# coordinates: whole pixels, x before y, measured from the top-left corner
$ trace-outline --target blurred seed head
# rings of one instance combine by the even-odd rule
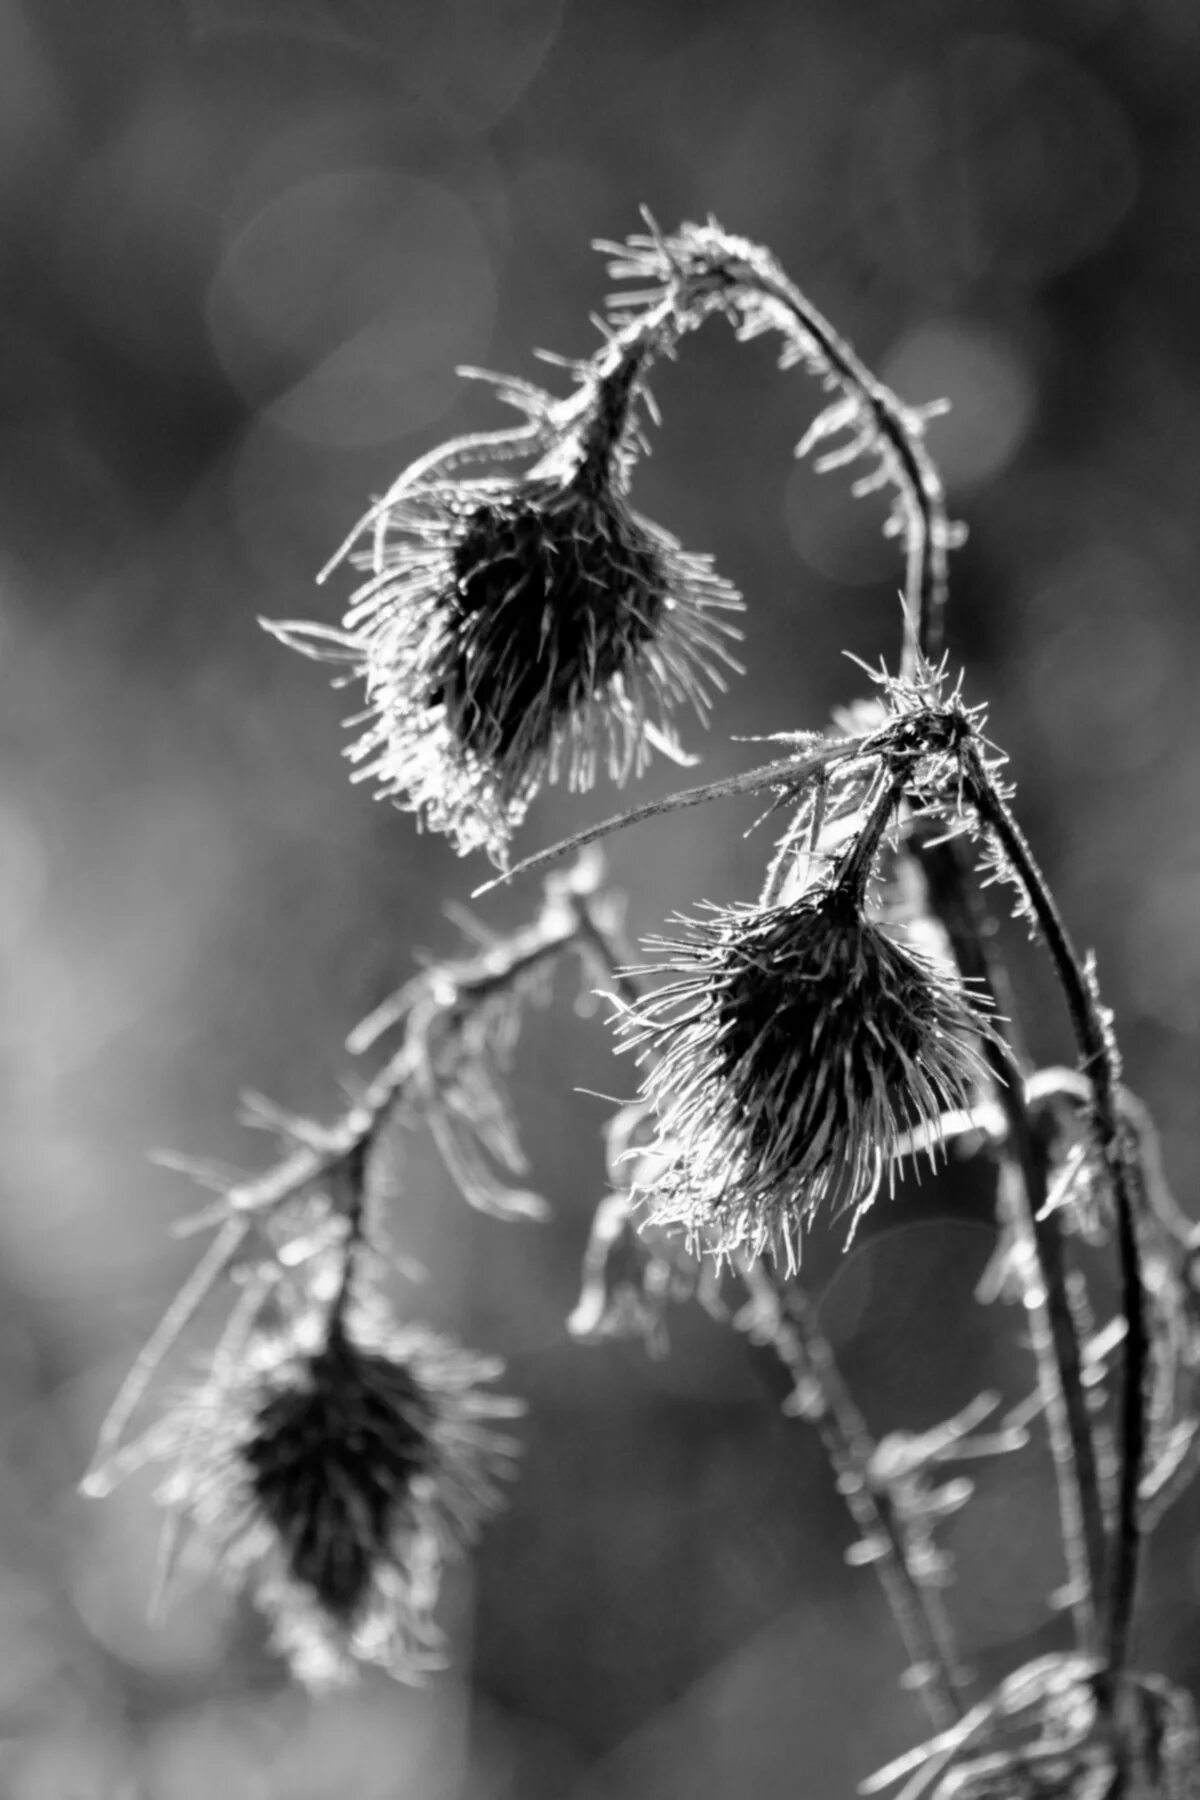
[[[246,1588],[270,1621],[275,1642],[300,1678],[315,1687],[347,1680],[361,1664],[376,1664],[401,1680],[415,1680],[444,1661],[443,1639],[433,1617],[444,1561],[460,1553],[500,1501],[498,1478],[511,1472],[516,1445],[497,1424],[521,1411],[519,1404],[483,1390],[502,1368],[418,1327],[384,1330],[377,1321],[324,1325],[311,1318],[285,1335],[259,1341],[241,1365],[187,1396],[147,1443],[147,1454],[177,1460],[160,1496],[187,1530],[189,1541],[234,1585]]]

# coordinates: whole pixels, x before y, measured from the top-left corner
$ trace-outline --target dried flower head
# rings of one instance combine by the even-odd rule
[[[452,838],[461,853],[482,846],[502,865],[510,836],[540,786],[564,773],[573,788],[590,787],[603,760],[615,781],[642,769],[652,747],[673,751],[668,715],[683,702],[704,717],[723,667],[737,668],[725,647],[732,631],[720,614],[741,603],[705,557],[685,552],[671,535],[635,514],[626,501],[633,460],[643,441],[637,420],[645,364],[668,326],[642,321],[577,370],[577,391],[563,402],[522,383],[501,383],[501,396],[529,413],[528,441],[544,453],[528,473],[445,476],[461,459],[452,445],[362,522],[372,546],[351,558],[370,573],[339,631],[291,625],[274,628],[292,646],[348,665],[366,683],[370,721],[350,754],[379,789]]]
[[[414,1680],[443,1661],[441,1635],[432,1618],[443,1563],[474,1539],[480,1522],[500,1503],[496,1477],[509,1473],[516,1445],[496,1424],[520,1412],[520,1404],[480,1390],[502,1368],[420,1328],[382,1329],[310,1322],[308,1328],[259,1339],[238,1368],[227,1368],[178,1407],[148,1439],[145,1454],[178,1459],[160,1497],[230,1582],[246,1586],[271,1622],[275,1641],[300,1678],[315,1686],[347,1679],[361,1663],[377,1664],[400,1679]]]
[[[740,1248],[759,1254],[768,1249],[796,1264],[802,1224],[820,1207],[861,1212],[875,1196],[906,1136],[967,1102],[980,1071],[975,1043],[982,1023],[977,1004],[947,969],[897,941],[864,913],[856,881],[825,879],[790,904],[712,909],[711,919],[682,919],[688,937],[651,941],[662,960],[650,971],[675,978],[625,1018],[621,1030],[648,1065],[644,1088],[658,1110],[662,1143],[673,1159],[650,1195],[654,1221],[686,1225],[690,1237],[728,1253]]]

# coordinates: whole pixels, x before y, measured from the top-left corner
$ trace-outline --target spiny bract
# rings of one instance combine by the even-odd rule
[[[653,744],[664,747],[671,707],[687,701],[704,717],[710,685],[719,685],[725,628],[711,613],[737,600],[703,557],[686,554],[671,536],[636,516],[613,486],[579,478],[474,481],[434,486],[407,499],[394,520],[403,535],[383,550],[379,577],[346,620],[372,706],[372,717],[352,753],[385,794],[399,798],[464,851],[481,846],[501,861],[509,838],[538,789],[564,771],[572,787],[590,787],[602,761],[615,781],[642,767]]]
[[[819,1208],[863,1210],[875,1195],[905,1136],[968,1101],[980,1072],[976,1041],[983,1022],[977,1005],[956,979],[932,960],[902,945],[864,914],[854,891],[836,882],[809,891],[791,905],[714,908],[711,919],[683,920],[688,936],[649,944],[662,959],[650,972],[676,977],[623,1019],[620,1029],[648,1067],[643,1087],[659,1114],[659,1147],[668,1161],[648,1196],[654,1222],[686,1226],[690,1239],[719,1253],[771,1251],[796,1264],[802,1224]]]

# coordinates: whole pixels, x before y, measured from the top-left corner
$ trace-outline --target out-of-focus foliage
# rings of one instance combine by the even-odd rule
[[[439,906],[471,881],[446,848],[347,783],[341,696],[257,629],[255,615],[338,618],[346,588],[314,594],[310,578],[394,470],[449,434],[501,422],[488,392],[456,381],[455,363],[488,364],[542,380],[531,347],[586,355],[605,278],[587,240],[635,230],[637,203],[761,237],[908,402],[954,401],[928,434],[971,542],[955,558],[949,640],[1019,777],[1024,819],[1079,941],[1096,947],[1133,1085],[1153,1109],[1173,1190],[1193,1193],[1200,1009],[1200,739],[1193,688],[1199,645],[1200,16],[1189,0],[828,0],[644,4],[629,0],[0,0],[0,951],[4,958],[3,1205],[0,1209],[0,1787],[15,1800],[418,1796],[430,1800],[842,1791],[912,1742],[895,1645],[874,1588],[841,1560],[848,1532],[817,1448],[760,1400],[732,1339],[695,1308],[672,1318],[670,1358],[567,1338],[611,1107],[572,1089],[629,1097],[632,1075],[564,1001],[530,1019],[515,1068],[523,1140],[554,1221],[527,1229],[470,1213],[422,1139],[407,1152],[392,1236],[429,1279],[397,1304],[502,1355],[531,1409],[521,1484],[445,1614],[459,1673],[418,1694],[372,1685],[314,1710],[288,1689],[254,1622],[198,1586],[158,1625],[146,1621],[157,1527],[147,1488],[131,1482],[101,1508],[74,1495],[103,1408],[192,1255],[167,1230],[192,1202],[144,1153],[157,1145],[243,1165],[256,1149],[231,1121],[244,1084],[323,1117],[338,1111],[345,1031],[411,970],[414,947],[452,948]],[[758,758],[729,737],[815,726],[865,685],[839,652],[895,655],[899,569],[876,508],[790,459],[820,396],[714,332],[654,379],[666,423],[633,486],[636,507],[707,551],[747,596],[746,677],[718,710],[706,778]],[[805,1277],[873,1430],[928,1429],[987,1387],[1019,1398],[1029,1365],[969,1294],[993,1247],[986,1170],[956,1162],[876,1211],[849,1260],[836,1241],[805,1246]],[[986,1675],[1060,1645],[1045,1597],[1059,1582],[1049,1471],[1033,1453],[982,1469],[973,1506],[945,1527],[963,1641]],[[752,895],[768,852],[736,810],[679,816],[614,842],[611,863],[639,936],[676,908]],[[1157,1537],[1144,1603],[1155,1668],[1196,1688],[1197,1506],[1184,1500]],[[533,807],[518,854],[612,808],[554,791]],[[1021,965],[1037,1060],[1066,1053],[1050,991]],[[494,920],[525,917],[529,893],[491,896]],[[192,1374],[202,1331],[163,1378]]]

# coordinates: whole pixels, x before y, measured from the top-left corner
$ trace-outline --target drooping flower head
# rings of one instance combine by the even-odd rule
[[[638,321],[577,370],[577,392],[560,402],[524,383],[501,383],[501,395],[530,414],[522,442],[503,446],[505,455],[541,453],[527,472],[461,476],[457,466],[467,453],[448,445],[362,523],[371,545],[351,556],[369,574],[339,632],[293,625],[275,628],[294,647],[349,665],[365,682],[370,709],[365,730],[350,752],[364,777],[452,839],[461,853],[481,846],[502,864],[509,838],[539,787],[563,773],[574,788],[589,787],[602,763],[618,782],[643,767],[652,748],[673,749],[669,715],[684,702],[704,717],[723,668],[737,668],[726,648],[732,631],[722,614],[741,603],[705,557],[685,552],[671,535],[637,515],[628,505],[629,473],[643,439],[637,417],[648,357],[675,328],[666,316],[656,324]]]
[[[500,1500],[497,1478],[510,1472],[516,1445],[497,1425],[522,1410],[519,1404],[480,1389],[502,1368],[418,1327],[383,1331],[337,1322],[314,1334],[293,1327],[279,1337],[262,1337],[242,1365],[196,1391],[156,1431],[148,1454],[179,1458],[161,1497],[228,1580],[247,1589],[271,1622],[274,1639],[300,1678],[315,1686],[345,1680],[360,1663],[376,1664],[401,1679],[416,1679],[442,1662],[442,1638],[433,1618],[444,1561],[459,1554]]]
[[[648,1067],[643,1088],[656,1106],[667,1169],[649,1192],[653,1221],[686,1226],[690,1239],[720,1252],[769,1250],[795,1266],[802,1225],[819,1209],[860,1212],[874,1198],[910,1133],[934,1126],[941,1113],[967,1104],[981,1070],[975,1045],[983,1023],[977,1004],[945,966],[898,941],[863,910],[862,858],[855,848],[840,869],[787,903],[713,908],[708,918],[682,920],[687,936],[650,942],[660,961],[649,971],[674,978],[624,1019],[621,1029]]]

